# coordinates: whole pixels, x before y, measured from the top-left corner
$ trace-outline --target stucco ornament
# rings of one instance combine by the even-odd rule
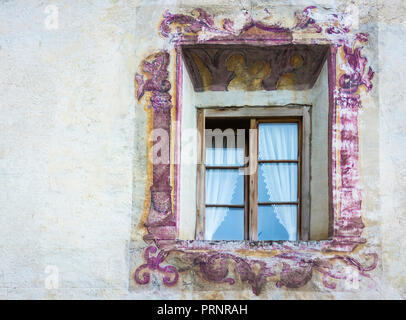
[[[140,100],[146,91],[152,92],[151,103],[152,108],[158,108],[162,109],[171,108],[171,95],[167,92],[170,90],[171,86],[170,82],[167,80],[168,76],[169,57],[169,53],[166,51],[162,51],[152,57],[152,61],[144,60],[142,69],[144,73],[148,73],[150,75],[150,79],[144,81],[144,76],[137,74],[136,77],[136,81],[138,85],[137,94],[137,99]]]
[[[351,34],[351,28],[344,18],[345,14],[333,14],[313,6],[295,14],[296,22],[291,28],[282,27],[278,21],[271,24],[255,20],[246,12],[242,12],[246,23],[237,30],[232,19],[224,19],[221,26],[217,26],[213,16],[202,9],[195,9],[191,15],[164,13],[160,28],[160,35],[169,40],[169,44],[174,47],[176,55],[176,105],[172,104],[170,92],[171,86],[169,73],[170,57],[169,51],[163,50],[152,55],[143,61],[141,68],[143,75],[136,74],[137,100],[142,99],[146,92],[150,92],[149,102],[154,111],[153,118],[153,127],[169,131],[173,121],[170,110],[175,107],[175,114],[181,111],[181,70],[180,45],[185,44],[203,43],[228,44],[245,43],[266,45],[307,43],[309,34],[315,34],[312,43],[330,44],[334,65],[339,54],[343,63],[337,66],[341,71],[337,77],[335,69],[329,71],[331,126],[331,153],[332,213],[330,218],[332,227],[332,240],[313,242],[272,242],[268,243],[181,241],[176,241],[176,212],[172,212],[172,203],[176,200],[176,186],[170,186],[171,169],[169,164],[153,164],[150,211],[145,225],[147,233],[143,238],[149,244],[144,253],[145,262],[134,271],[134,279],[137,284],[144,285],[149,283],[152,271],[164,274],[163,284],[167,286],[177,285],[181,270],[175,265],[160,266],[172,255],[190,267],[182,268],[182,272],[192,269],[199,273],[201,281],[234,285],[238,282],[249,285],[255,295],[259,295],[267,283],[273,282],[276,288],[299,288],[305,286],[317,272],[321,276],[322,284],[326,290],[334,290],[339,282],[349,280],[348,268],[357,272],[360,276],[370,278],[370,273],[377,265],[378,257],[375,252],[361,251],[356,258],[351,256],[353,249],[366,242],[361,236],[364,226],[361,215],[362,194],[359,186],[358,157],[358,110],[361,106],[360,90],[371,91],[374,73],[371,68],[367,68],[367,59],[361,53],[361,44],[367,42],[369,36],[365,33]],[[177,168],[175,164],[174,182],[177,186]],[[259,251],[265,253],[264,259],[254,254]],[[300,36],[303,32],[308,34],[301,43]],[[363,254],[366,266],[358,260]],[[156,257],[150,256],[157,253]]]
[[[163,267],[159,265],[166,259],[168,252],[162,251],[159,252],[156,257],[151,257],[150,254],[156,253],[157,249],[155,246],[149,246],[145,251],[144,256],[146,263],[138,267],[135,272],[134,277],[137,283],[141,284],[145,284],[149,283],[150,279],[150,272],[156,270],[164,274],[163,283],[168,286],[171,286],[176,284],[179,278],[179,274],[176,268],[172,266],[167,266]]]

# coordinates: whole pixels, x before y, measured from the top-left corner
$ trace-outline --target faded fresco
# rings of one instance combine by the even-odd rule
[[[1,197],[0,202],[0,298],[7,299],[406,299],[404,232],[406,226],[405,117],[404,99],[406,66],[404,62],[406,6],[403,1],[354,0],[284,1],[164,0],[42,1],[4,1],[0,6],[0,45],[2,129],[0,156]],[[245,91],[250,95],[298,90],[296,100],[315,78],[308,78],[307,66],[317,69],[318,55],[327,58],[329,98],[329,239],[321,241],[292,241],[259,243],[192,240],[179,240],[181,116],[185,107],[182,98],[189,89],[181,76],[192,69],[191,82],[200,94]],[[168,163],[151,163],[154,129],[160,129],[167,134]],[[264,49],[260,59],[254,59],[248,46],[281,46],[282,54],[274,55]],[[224,45],[223,57],[216,62],[218,52],[208,50],[206,55],[193,49],[200,45],[211,46]],[[303,45],[302,52],[290,51],[289,44]],[[313,45],[323,45],[325,49],[305,54]]]
[[[338,71],[335,62],[329,73],[329,86],[333,87],[331,96],[332,146],[332,165],[330,169],[333,183],[332,193],[334,210],[332,240],[315,243],[279,243],[266,246],[246,243],[207,244],[196,241],[186,242],[176,241],[176,217],[172,209],[172,195],[170,165],[154,164],[152,170],[151,203],[145,226],[148,232],[143,239],[155,242],[145,250],[145,263],[135,270],[134,279],[137,284],[144,285],[150,283],[150,273],[156,271],[163,274],[163,285],[175,286],[179,278],[179,268],[166,262],[169,254],[182,261],[183,266],[198,272],[205,281],[216,283],[228,283],[231,287],[237,281],[249,283],[255,295],[259,295],[271,278],[276,287],[301,288],[311,280],[314,273],[319,272],[324,288],[335,289],[338,282],[355,282],[354,274],[370,278],[369,271],[375,269],[378,259],[377,253],[373,251],[364,252],[363,257],[371,262],[362,263],[350,253],[357,247],[367,241],[361,236],[364,226],[361,215],[361,191],[358,185],[358,111],[362,106],[359,93],[362,89],[368,92],[372,89],[373,69],[367,66],[368,59],[361,54],[361,45],[368,41],[368,33],[351,33],[341,14],[324,13],[322,8],[311,6],[295,14],[296,24],[291,28],[283,28],[280,23],[267,20],[268,24],[253,19],[247,12],[242,12],[246,23],[239,29],[234,28],[234,21],[228,18],[223,19],[223,26],[217,27],[214,22],[214,16],[199,8],[193,11],[193,15],[164,13],[160,28],[161,37],[169,38],[176,51],[180,44],[201,43],[231,44],[254,43],[271,45],[313,43],[330,44],[333,52],[328,59],[339,60]],[[153,110],[153,129],[161,128],[169,132],[172,108],[168,67],[170,62],[170,52],[163,50],[144,60],[141,67],[144,74],[149,76],[148,80],[136,73],[137,99],[141,99],[146,91],[151,91],[150,105]],[[312,66],[309,56],[317,57],[317,52],[302,55],[302,59],[289,50],[275,56],[281,61],[269,60],[272,72],[260,82],[265,90],[276,90],[280,78],[289,73],[294,79],[292,86],[299,86],[306,72],[298,73],[300,62],[294,62],[300,59],[308,60],[306,65]],[[213,90],[226,90],[233,78],[234,73],[229,72],[218,53],[214,52],[219,62],[217,67],[210,67],[212,81],[207,85]],[[176,84],[177,94],[182,90],[178,75]],[[282,62],[285,55],[287,61],[294,61],[291,65]],[[178,102],[175,106],[175,114],[182,106]],[[262,253],[269,258],[257,259]],[[197,53],[189,55],[196,61]],[[179,75],[180,66],[178,61],[176,70]],[[234,80],[239,80],[237,72]],[[179,51],[176,60],[180,60]],[[204,90],[206,86],[198,86]],[[172,32],[172,25],[176,26]]]

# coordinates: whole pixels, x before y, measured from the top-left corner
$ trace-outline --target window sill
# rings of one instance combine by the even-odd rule
[[[326,245],[332,241],[332,239],[328,239],[324,240],[313,240],[305,241],[299,240],[300,241],[279,240],[278,241],[272,240],[265,241],[233,240],[177,240],[175,245],[178,249],[199,250],[225,250],[229,249],[236,250],[273,250],[291,248],[299,249],[312,248],[318,249],[322,246]]]

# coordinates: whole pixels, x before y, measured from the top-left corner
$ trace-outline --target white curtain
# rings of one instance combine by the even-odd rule
[[[208,169],[206,172],[206,204],[231,204],[237,183],[238,175],[238,169],[234,170],[226,169]],[[243,155],[243,149],[227,148],[206,148],[206,165],[214,165],[218,166],[223,165],[237,165]],[[216,231],[222,223],[229,212],[229,208],[210,207],[206,208],[205,239],[208,240],[213,240],[213,237]]]
[[[259,160],[297,160],[298,154],[298,131],[297,124],[293,123],[265,123],[259,125]],[[268,163],[260,165],[262,175],[263,175],[270,202],[282,202],[297,201],[297,189],[298,185],[297,172],[297,163]],[[289,240],[296,240],[297,236],[297,206],[280,205],[282,206],[275,206],[276,217],[286,230],[289,236]]]

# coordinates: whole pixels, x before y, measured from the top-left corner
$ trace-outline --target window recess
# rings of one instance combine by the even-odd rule
[[[309,192],[309,155],[310,121],[309,106],[293,106],[284,108],[272,107],[261,108],[255,107],[218,109],[210,108],[198,110],[198,128],[201,136],[198,156],[197,187],[197,212],[196,239],[205,240],[239,240],[260,241],[283,240],[308,240],[309,234],[310,207]]]

